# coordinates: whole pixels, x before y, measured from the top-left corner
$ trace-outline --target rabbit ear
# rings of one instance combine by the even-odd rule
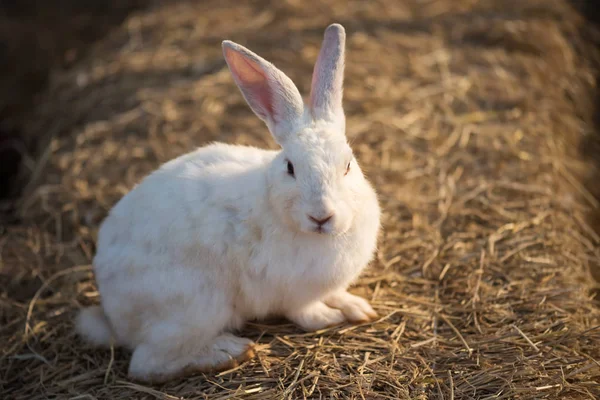
[[[290,79],[273,65],[259,56],[242,46],[230,41],[223,41],[222,46],[225,59],[236,83],[247,102],[256,115],[266,123],[276,140],[281,144],[287,134],[292,131],[291,127],[302,119],[304,111],[304,104],[298,89]]]
[[[342,101],[343,93],[344,66],[345,50],[345,29],[339,24],[332,24],[325,30],[323,43],[313,72],[311,90],[310,102],[313,115],[317,119],[327,119],[338,118],[343,115]]]

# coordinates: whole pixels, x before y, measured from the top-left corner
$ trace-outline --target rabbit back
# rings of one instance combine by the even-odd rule
[[[217,143],[207,146],[168,162],[146,178],[114,206],[99,231],[97,252],[93,262],[104,311],[119,342],[134,347],[162,321],[175,319],[198,322],[208,318],[223,320],[223,325],[236,324],[236,318],[225,310],[231,299],[239,273],[232,269],[233,252],[244,225],[242,221],[248,218],[259,198],[264,198],[265,165],[276,153],[266,150]]]

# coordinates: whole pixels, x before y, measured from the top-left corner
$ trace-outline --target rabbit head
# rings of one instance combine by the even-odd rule
[[[294,229],[304,232],[339,235],[351,228],[356,212],[363,212],[363,203],[369,192],[364,186],[369,185],[362,173],[347,142],[345,131],[345,119],[342,102],[344,63],[345,31],[340,24],[332,24],[326,29],[322,46],[314,69],[309,100],[305,103],[293,82],[272,64],[242,46],[229,41],[223,41],[224,56],[235,81],[254,113],[265,122],[276,141],[283,148],[269,167],[268,176],[270,205],[278,217]]]

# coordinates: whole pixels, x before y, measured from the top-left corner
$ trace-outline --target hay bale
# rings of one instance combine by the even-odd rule
[[[45,166],[20,207],[24,225],[8,227],[1,240],[2,272],[7,276],[0,303],[2,355],[0,389],[5,398],[30,399],[54,397],[125,398],[391,398],[395,399],[510,398],[598,398],[600,394],[600,312],[589,296],[594,285],[589,266],[599,260],[599,238],[585,218],[599,203],[578,180],[589,168],[576,151],[593,106],[591,91],[595,72],[584,53],[591,50],[582,38],[584,20],[564,1],[473,1],[467,0],[346,2],[341,0],[307,6],[302,1],[271,2],[259,0],[243,5],[231,0],[197,2],[183,0],[154,6],[132,16],[90,51],[90,55],[66,73],[58,74],[24,129],[52,137]],[[126,381],[127,355],[123,350],[97,351],[85,346],[71,330],[75,308],[98,301],[90,266],[97,226],[112,205],[146,174],[166,160],[213,140],[275,147],[266,130],[244,103],[222,61],[220,43],[223,37],[243,43],[281,67],[306,94],[324,27],[334,20],[346,25],[348,38],[345,102],[348,118],[348,135],[359,159],[380,193],[384,226],[377,258],[355,290],[370,299],[383,318],[371,324],[305,334],[286,323],[250,323],[244,333],[259,342],[259,357],[220,375],[199,376],[153,388]]]

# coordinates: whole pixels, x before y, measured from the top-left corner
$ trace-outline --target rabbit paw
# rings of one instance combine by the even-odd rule
[[[196,350],[185,345],[181,345],[182,342],[168,343],[162,343],[158,345],[141,344],[135,349],[130,363],[128,375],[131,379],[142,382],[161,383],[199,373],[209,373],[218,372],[232,368],[254,357],[254,342],[248,339],[235,336],[228,333],[223,333],[206,346],[201,346]]]
[[[351,294],[346,291],[338,291],[325,298],[324,303],[330,307],[341,311],[347,320],[353,323],[361,323],[368,322],[377,318],[377,314],[368,302],[368,301],[358,296]]]
[[[236,366],[254,357],[255,355],[254,346],[254,342],[248,339],[229,334],[223,334],[215,340],[212,346],[212,354],[208,354],[206,365],[209,366],[208,371],[222,371]]]
[[[299,310],[287,313],[287,318],[307,331],[314,331],[338,325],[346,321],[343,313],[339,310],[331,308],[326,305],[323,302],[319,301],[310,304]]]

